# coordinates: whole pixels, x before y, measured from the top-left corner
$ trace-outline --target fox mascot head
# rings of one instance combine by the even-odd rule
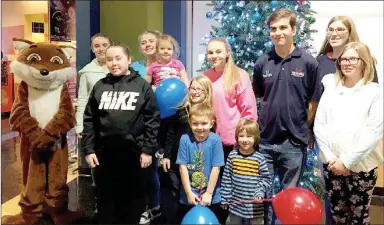
[[[13,38],[15,52],[19,54],[16,60],[11,63],[10,68],[13,73],[19,77],[30,86],[39,89],[54,89],[64,84],[68,80],[69,80],[74,76],[75,72],[74,68],[71,67],[69,60],[75,51],[75,48],[69,46],[50,44],[52,43],[34,43],[28,40]]]

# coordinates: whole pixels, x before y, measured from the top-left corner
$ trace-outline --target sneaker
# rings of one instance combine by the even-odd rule
[[[140,220],[140,224],[148,224],[155,219],[160,216],[161,216],[160,206],[159,205],[151,209],[146,210],[141,216]]]

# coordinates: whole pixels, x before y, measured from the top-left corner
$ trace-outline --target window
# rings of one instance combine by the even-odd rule
[[[32,33],[44,33],[44,23],[32,22]]]

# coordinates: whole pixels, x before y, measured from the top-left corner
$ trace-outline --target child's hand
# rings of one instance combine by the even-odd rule
[[[207,206],[209,206],[211,204],[212,200],[212,194],[205,192],[202,196],[201,204]]]
[[[228,210],[228,204],[221,204],[220,207],[224,210]]]
[[[257,203],[263,203],[264,199],[265,198],[260,197],[256,197],[255,199],[254,197],[254,201]]]
[[[169,172],[168,171],[170,168],[170,159],[168,158],[163,158],[162,163],[163,168],[165,172]]]
[[[152,85],[152,89],[154,93],[156,89],[156,86]]]
[[[140,158],[141,168],[145,168],[149,167],[152,163],[152,156],[148,154],[144,153],[141,153]]]
[[[95,153],[91,153],[93,154],[89,154],[85,156],[85,158],[87,162],[91,167],[92,168],[94,168],[99,165],[99,163],[97,157]]]
[[[191,192],[187,194],[187,199],[189,204],[196,205],[201,201],[198,197],[199,196],[197,196],[192,192]]]

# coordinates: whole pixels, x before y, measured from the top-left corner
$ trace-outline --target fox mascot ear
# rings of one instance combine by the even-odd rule
[[[68,59],[69,61],[72,58],[76,50],[77,49],[71,46],[65,45],[58,45],[60,46],[57,46],[61,48]]]
[[[28,47],[33,44],[37,44],[33,42],[28,40],[16,38],[13,38],[14,53],[18,54],[24,49]],[[73,56],[76,50],[74,47],[66,45],[59,45],[58,47],[62,49],[68,60],[70,60]]]
[[[28,40],[16,38],[13,38],[13,45],[15,54],[18,54],[24,49],[35,43]]]

